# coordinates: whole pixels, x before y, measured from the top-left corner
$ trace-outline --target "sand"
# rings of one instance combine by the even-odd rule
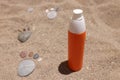
[[[120,0],[0,0],[0,80],[120,80],[120,25]],[[67,32],[68,30],[70,17],[72,16],[72,10],[76,8],[80,8],[84,10],[84,14],[86,22],[87,32],[87,38],[86,42],[84,60],[84,64],[82,70],[77,72],[71,72],[67,67],[67,59],[68,55],[67,46]],[[34,60],[36,64],[36,68],[34,72],[30,75],[26,77],[19,77],[17,74],[18,65],[21,60],[23,60],[24,59],[20,58],[19,53],[25,50],[29,52],[33,51],[34,53],[38,52],[42,59],[40,63],[35,60]],[[21,33],[17,30],[22,30],[25,26],[26,25],[36,28],[35,29],[32,35],[28,41],[24,43],[19,42],[17,39],[18,34]],[[46,17],[46,15],[45,11],[47,8],[56,7],[56,5],[60,7],[57,18],[50,20]],[[30,13],[26,10],[31,7],[35,9],[32,11],[34,12]]]

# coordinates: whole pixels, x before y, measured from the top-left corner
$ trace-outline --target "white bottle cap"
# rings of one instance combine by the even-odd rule
[[[73,11],[73,15],[72,19],[75,20],[77,20],[82,16],[83,10],[79,9],[74,9]]]
[[[86,31],[85,22],[84,17],[82,13],[83,13],[83,10],[79,9],[75,9],[74,11],[73,9],[73,16],[70,24],[69,31],[76,34],[80,34]]]

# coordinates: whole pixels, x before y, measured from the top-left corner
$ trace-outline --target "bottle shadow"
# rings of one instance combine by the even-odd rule
[[[70,70],[68,66],[68,61],[64,61],[63,63],[62,61],[58,68],[59,72],[62,74],[67,75],[73,73],[75,71]]]

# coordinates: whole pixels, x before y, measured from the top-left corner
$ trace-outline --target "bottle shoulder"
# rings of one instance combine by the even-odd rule
[[[85,20],[84,21],[84,16],[81,17],[76,20],[71,20],[70,23],[69,31],[73,33],[78,33],[76,34],[81,33],[82,33],[86,31]]]

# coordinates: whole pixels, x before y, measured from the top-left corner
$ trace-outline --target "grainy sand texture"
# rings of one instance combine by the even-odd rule
[[[0,0],[0,80],[120,80],[120,0]],[[76,8],[80,8],[84,10],[84,14],[86,22],[87,32],[87,38],[85,47],[84,64],[82,70],[77,72],[72,72],[67,68],[68,52],[67,39],[69,23],[70,19],[72,15],[72,10]],[[35,54],[37,51],[42,59],[41,63],[34,60],[35,64],[36,62],[36,67],[33,73],[26,77],[19,77],[17,73],[18,65],[21,60],[23,60],[24,59],[20,58],[19,53],[24,50],[29,51],[27,52],[33,51]],[[20,32],[17,30],[21,30],[27,25],[35,28],[29,40],[24,43],[19,42],[17,39],[18,35]],[[45,10],[48,8],[55,7],[58,6],[59,8],[58,15],[55,19],[51,20],[48,19]],[[27,11],[27,9],[32,7],[34,9],[31,13]]]

